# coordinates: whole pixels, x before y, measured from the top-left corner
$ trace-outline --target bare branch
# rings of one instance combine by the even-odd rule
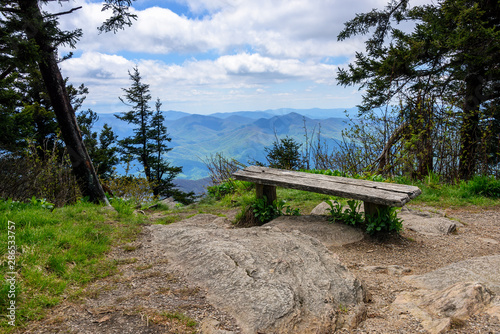
[[[46,15],[44,18],[47,18],[59,16],[69,14],[73,12],[82,8],[82,6],[78,6],[80,7],[76,7],[64,12],[61,12],[53,14]]]
[[[0,80],[2,80],[6,78],[14,69],[15,67],[12,65],[8,67],[4,72],[0,74]]]

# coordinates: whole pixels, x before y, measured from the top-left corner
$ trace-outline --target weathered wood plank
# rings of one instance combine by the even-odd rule
[[[236,179],[253,182],[266,185],[283,187],[320,193],[347,198],[383,205],[400,207],[421,193],[420,189],[417,187],[395,184],[383,183],[317,174],[281,170],[263,167],[250,166],[233,174]]]
[[[319,182],[331,182],[349,184],[378,189],[382,189],[390,191],[405,193],[412,198],[414,198],[421,194],[421,190],[417,187],[399,184],[379,182],[347,178],[343,177],[323,175],[324,174],[316,174],[275,169],[271,168],[254,166],[250,166],[242,170],[246,172],[253,172],[257,174],[267,173],[278,176],[285,175],[300,177],[305,177],[312,180],[316,180]]]

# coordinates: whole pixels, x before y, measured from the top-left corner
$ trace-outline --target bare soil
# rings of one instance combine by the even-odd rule
[[[28,327],[17,331],[30,333],[201,333],[208,320],[213,318],[211,328],[241,333],[232,316],[209,304],[206,298],[206,291],[189,283],[189,278],[174,269],[167,258],[154,257],[150,244],[151,236],[144,231],[135,242],[114,249],[108,256],[118,263],[119,270],[118,274],[90,284],[80,293],[70,292],[64,302],[50,310],[43,320],[30,323]],[[371,296],[371,302],[367,303],[368,310],[367,319],[356,329],[342,333],[425,333],[418,320],[407,314],[402,314],[392,311],[389,307],[399,293],[416,289],[401,280],[404,275],[422,274],[458,261],[480,256],[500,254],[500,207],[486,209],[473,207],[439,210],[434,208],[410,206],[412,210],[422,210],[457,220],[464,225],[456,233],[444,236],[431,236],[405,230],[398,236],[394,236],[381,240],[367,237],[362,241],[340,247],[330,248],[351,271],[355,275],[363,281]],[[448,333],[500,333],[500,322],[483,313],[463,323],[456,324]],[[149,217],[153,221],[163,217],[157,213]],[[223,213],[230,219],[234,217],[235,211]]]

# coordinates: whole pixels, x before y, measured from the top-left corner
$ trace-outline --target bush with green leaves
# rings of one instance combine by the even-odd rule
[[[284,205],[287,203],[283,200],[276,200],[270,205],[267,200],[266,196],[256,199],[253,204],[249,205],[252,210],[255,218],[262,224],[264,224],[280,216],[287,215],[300,216],[300,209],[297,208],[293,209],[288,205]]]
[[[475,176],[473,179],[467,182],[462,182],[461,189],[465,196],[472,195],[478,195],[491,198],[500,198],[500,180],[493,178],[495,177],[481,176]]]
[[[230,180],[219,184],[207,187],[207,191],[208,195],[215,198],[216,199],[220,199],[229,194],[235,193],[236,187],[235,183]]]
[[[346,207],[337,201],[331,201],[327,202],[330,206],[330,221],[333,222],[339,221],[344,223],[344,224],[361,227],[365,229],[366,233],[373,235],[374,234],[380,234],[394,232],[399,232],[402,228],[402,220],[397,217],[396,207],[383,207],[377,209],[377,215],[367,215],[365,218],[359,211],[362,202],[351,200],[347,201],[348,207]]]
[[[273,168],[277,168],[289,170],[298,170],[302,168],[303,164],[302,157],[299,150],[301,145],[292,138],[287,136],[284,138],[278,139],[277,137],[273,143],[272,147],[266,147],[265,151],[267,154],[266,158],[268,162],[268,166]]]
[[[330,220],[333,222],[337,221],[341,221],[346,224],[349,225],[357,226],[363,223],[363,217],[361,213],[359,213],[359,209],[361,204],[359,201],[351,200],[347,200],[348,208],[345,208],[342,204],[337,201],[330,201],[326,202],[330,205]]]
[[[393,207],[383,207],[377,210],[377,215],[372,216],[368,214],[366,221],[366,232],[369,234],[374,234],[395,232],[399,233],[402,228],[402,219],[397,216],[397,208]]]
[[[346,177],[350,178],[367,180],[379,182],[385,182],[389,179],[379,174],[365,173],[361,174],[355,173],[351,174],[341,171],[328,169],[324,170],[318,169],[313,169],[307,170],[302,168],[300,171],[309,173],[314,174],[318,174],[330,176]]]

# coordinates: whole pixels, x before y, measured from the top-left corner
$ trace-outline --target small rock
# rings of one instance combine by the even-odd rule
[[[325,202],[323,202],[319,204],[311,211],[310,215],[330,215],[330,209],[331,207]],[[332,200],[331,202],[333,202]]]
[[[165,205],[170,209],[174,209],[178,203],[178,202],[175,201],[173,197],[169,197],[169,198],[164,199],[158,203]]]
[[[488,238],[478,238],[479,241],[485,243],[493,245],[496,245],[500,243],[496,240]]]
[[[386,273],[392,275],[402,275],[402,274],[411,272],[411,269],[406,268],[398,265],[390,265],[386,266],[367,266],[363,267],[364,270],[372,272],[377,272]]]
[[[215,319],[209,318],[205,318],[201,321],[200,326],[200,330],[201,334],[234,334],[234,332],[225,330],[217,329],[217,327],[221,324]]]
[[[400,215],[403,220],[403,226],[409,229],[417,232],[422,234],[431,235],[446,235],[455,232],[457,228],[457,223],[446,218],[435,218],[423,217],[419,215],[405,213]]]

